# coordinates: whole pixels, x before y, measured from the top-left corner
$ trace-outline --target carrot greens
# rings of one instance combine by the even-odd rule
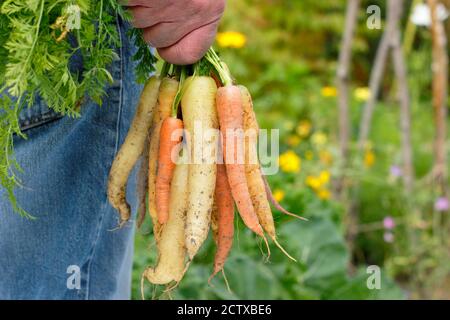
[[[78,117],[80,104],[89,99],[100,105],[105,94],[104,89],[108,83],[112,83],[113,78],[108,68],[117,57],[115,47],[121,47],[121,35],[117,23],[119,18],[125,21],[129,20],[129,16],[115,0],[0,0],[0,163],[0,185],[5,191],[15,211],[27,217],[26,212],[20,208],[15,199],[14,188],[21,183],[17,175],[20,167],[14,157],[13,136],[25,137],[19,127],[19,113],[24,109],[32,106],[38,95],[53,110],[62,115]],[[129,34],[138,48],[133,60],[139,61],[136,70],[136,79],[143,83],[154,70],[155,59],[150,49],[142,38],[140,30],[131,29]],[[75,71],[70,68],[74,56],[82,57],[83,69]]]

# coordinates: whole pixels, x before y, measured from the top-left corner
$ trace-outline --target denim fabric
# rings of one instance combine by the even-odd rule
[[[117,212],[109,205],[106,194],[108,173],[115,155],[123,141],[128,130],[142,86],[135,84],[133,71],[135,66],[131,59],[134,49],[125,34],[126,27],[118,20],[122,43],[121,48],[117,48],[120,59],[114,62],[110,70],[116,81],[105,90],[107,94],[101,107],[89,101],[82,106],[82,115],[80,119],[62,118],[50,111],[41,100],[37,99],[34,107],[22,113],[21,122],[28,139],[15,138],[15,155],[24,172],[20,176],[23,186],[16,191],[18,201],[26,211],[37,218],[32,220],[21,217],[12,211],[10,204],[2,194],[0,199],[0,299],[129,299],[130,293],[134,230],[132,222],[120,230],[110,231],[118,225]],[[135,213],[135,172],[129,180],[128,198]]]

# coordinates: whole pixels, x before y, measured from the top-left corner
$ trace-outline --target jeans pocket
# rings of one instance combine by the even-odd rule
[[[20,112],[19,117],[19,123],[22,133],[30,129],[38,127],[48,123],[62,118],[62,115],[49,108],[45,102],[38,96],[35,101],[34,105],[30,107],[26,108]]]

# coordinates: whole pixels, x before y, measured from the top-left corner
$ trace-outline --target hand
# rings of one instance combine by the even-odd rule
[[[143,29],[144,39],[150,45],[157,48],[158,52],[163,59],[170,63],[183,65],[196,63],[206,52],[213,43],[217,30],[218,25],[223,13],[225,6],[225,0],[128,0],[127,5],[133,16],[133,26]]]

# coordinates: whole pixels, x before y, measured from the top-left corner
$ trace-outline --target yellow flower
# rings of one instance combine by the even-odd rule
[[[336,87],[328,86],[326,86],[321,89],[321,95],[324,97],[336,97],[338,93],[338,91]]]
[[[356,88],[354,92],[354,96],[356,100],[363,102],[367,101],[370,97],[371,96],[371,92],[369,88],[367,87],[359,87],[361,88]]]
[[[295,124],[291,121],[285,121],[283,124],[283,128],[286,130],[291,131],[294,127]]]
[[[331,175],[328,171],[321,171],[319,175],[318,176],[308,175],[305,182],[307,186],[308,186],[314,190],[318,193],[322,191],[325,191],[321,188],[325,185],[329,183]]]
[[[247,41],[247,39],[245,35],[239,32],[227,31],[229,32],[226,32],[218,33],[216,39],[220,47],[227,48],[240,48],[244,47]]]
[[[320,172],[319,179],[322,185],[327,184],[328,184],[330,180],[330,176],[331,176],[329,171],[328,171],[325,170]]]
[[[316,192],[318,193],[316,193],[319,198],[323,200],[327,200],[331,198],[331,194],[329,190],[323,189],[320,190]]]
[[[297,127],[296,131],[299,136],[303,138],[307,137],[310,133],[312,128],[312,123],[307,120],[302,120]]]
[[[306,160],[313,160],[314,156],[314,153],[310,150],[309,150],[305,152],[305,156]]]
[[[301,160],[297,154],[291,150],[289,150],[279,156],[279,164],[281,168],[282,171],[289,173],[296,173],[300,172],[301,166]]]
[[[311,138],[312,143],[317,146],[322,146],[327,143],[327,135],[321,132],[316,132],[318,133],[314,133]]]
[[[332,164],[333,160],[332,156],[330,152],[326,150],[323,150],[319,152],[319,158],[322,164],[326,165],[328,166]]]
[[[285,195],[285,192],[283,190],[277,189],[276,189],[273,194],[274,199],[278,202],[280,202],[284,199]]]
[[[301,142],[301,138],[296,135],[291,135],[288,137],[287,144],[292,147],[298,146]]]
[[[315,190],[319,189],[321,186],[321,182],[317,177],[310,175],[306,177],[306,185]]]
[[[365,167],[369,168],[373,166],[375,162],[376,158],[376,157],[373,151],[369,150],[365,152],[364,161],[364,163]]]

